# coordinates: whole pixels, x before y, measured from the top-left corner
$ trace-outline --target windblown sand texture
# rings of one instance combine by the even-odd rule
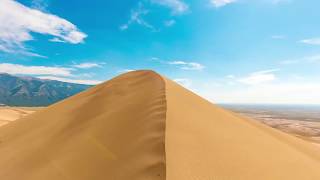
[[[5,107],[0,107],[0,126],[2,126],[6,124],[11,122],[28,115],[31,114],[40,109],[41,108],[27,108],[13,107],[9,107],[3,106]]]
[[[21,119],[0,128],[0,174],[1,180],[129,180],[266,180],[300,180],[304,179],[313,180],[320,180],[320,151],[310,143],[304,141],[261,124],[241,117],[215,106],[171,81],[151,71],[136,71],[122,75],[54,105]]]

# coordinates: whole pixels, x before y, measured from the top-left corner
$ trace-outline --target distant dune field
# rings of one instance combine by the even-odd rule
[[[11,180],[107,180],[211,180],[215,179],[224,180],[320,180],[320,153],[319,148],[310,143],[267,126],[261,123],[243,117],[214,105],[180,86],[174,82],[159,75],[152,71],[136,71],[121,75],[113,79],[35,113],[20,119],[0,128],[0,179]]]
[[[0,126],[2,126],[6,124],[16,120],[20,118],[25,117],[25,116],[33,113],[42,108],[32,108],[24,107],[26,108],[20,107],[0,107]]]

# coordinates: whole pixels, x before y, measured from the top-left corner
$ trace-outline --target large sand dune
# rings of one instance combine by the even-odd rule
[[[239,180],[300,180],[304,179],[313,180],[320,180],[320,151],[312,144],[253,121],[241,117],[215,106],[171,81],[166,79],[151,71],[137,71],[122,75],[61,102],[21,119],[0,128],[0,177],[4,180],[139,180]]]

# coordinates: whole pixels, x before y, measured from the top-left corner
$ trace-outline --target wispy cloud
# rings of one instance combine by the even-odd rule
[[[32,52],[28,53],[29,49],[24,46],[24,42],[34,40],[34,39],[31,33],[37,33],[41,34],[50,35],[59,40],[69,43],[73,44],[77,44],[83,42],[87,35],[79,30],[75,25],[68,21],[55,15],[43,12],[39,10],[30,8],[23,5],[18,2],[11,0],[1,0],[0,13],[0,50],[9,53],[19,53],[27,55],[33,55],[37,56],[37,54]]]
[[[174,81],[183,86],[187,88],[190,88],[192,85],[192,81],[190,79],[184,78],[176,78],[178,79],[174,79]]]
[[[271,69],[269,70],[260,71],[252,73],[246,77],[238,79],[239,82],[250,85],[254,85],[268,82],[272,81],[276,79],[276,75],[273,73],[280,70],[278,69]]]
[[[138,7],[136,8],[131,10],[130,18],[129,18],[128,22],[120,26],[119,29],[123,31],[127,30],[132,24],[137,24],[152,30],[152,31],[156,31],[156,28],[152,25],[148,23],[148,22],[144,20],[144,16],[146,16],[149,12],[149,10],[145,9],[142,2],[139,2]]]
[[[102,81],[95,80],[79,79],[74,79],[61,77],[51,76],[38,76],[37,78],[43,79],[46,80],[53,80],[65,82],[78,84],[95,85],[102,83]]]
[[[199,63],[195,62],[190,62],[182,61],[178,60],[180,61],[174,61],[168,62],[168,64],[173,65],[177,65],[180,69],[187,70],[202,70],[206,67],[205,66]]]
[[[306,61],[310,63],[316,63],[320,62],[320,55],[313,55],[315,56],[310,56],[305,58]]]
[[[298,42],[311,45],[320,45],[320,38],[312,38],[308,39],[304,39]]]
[[[0,65],[0,72],[3,73],[15,74],[26,75],[47,75],[66,76],[72,76],[72,71],[75,69],[63,67],[39,66],[27,66],[18,64],[2,63]]]
[[[83,69],[87,69],[94,68],[103,67],[101,66],[105,63],[95,63],[85,62],[87,63],[82,63],[73,65],[73,67]]]
[[[281,61],[280,64],[287,65],[292,64],[296,64],[300,62],[300,60],[283,60],[285,61]]]
[[[302,57],[302,58],[291,59],[285,60],[280,62],[280,64],[287,65],[295,64],[304,63],[316,63],[320,62],[320,54],[316,54],[316,55]]]
[[[210,2],[213,6],[218,7],[216,8],[222,7],[229,4],[237,2],[237,0],[210,0]]]
[[[225,77],[229,79],[234,79],[236,77],[232,74],[228,75]]]
[[[271,38],[274,39],[281,40],[282,39],[286,39],[286,36],[284,35],[272,35]]]
[[[169,27],[173,26],[176,22],[176,21],[172,19],[170,20],[164,21],[164,25],[167,27]]]
[[[42,11],[46,11],[46,10],[48,6],[48,1],[50,0],[32,0],[31,3],[31,8],[37,9]]]
[[[55,37],[51,39],[48,40],[51,42],[57,42],[61,43],[65,43],[67,42],[63,40]]]
[[[151,2],[157,4],[167,7],[171,9],[173,14],[181,14],[187,12],[189,9],[189,5],[184,2],[185,1],[179,0],[151,0]]]
[[[286,3],[290,2],[293,0],[267,0],[265,1],[272,2],[270,3],[277,5],[275,4]]]

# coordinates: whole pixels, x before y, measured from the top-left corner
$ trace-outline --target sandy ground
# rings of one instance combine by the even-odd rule
[[[2,126],[8,123],[16,120],[20,118],[24,117],[37,111],[41,109],[42,108],[38,108],[20,107],[10,107],[2,106],[4,107],[0,107],[0,126]]]
[[[320,180],[320,152],[318,148],[310,143],[267,126],[223,109],[212,104],[189,91],[151,71],[136,71],[119,76],[111,80],[26,117],[13,122],[0,128],[0,178],[7,180],[58,180],[103,180],[107,179],[124,180],[207,180],[217,179],[224,180],[230,179],[235,180],[281,180],[285,179],[296,180],[306,179],[311,180]]]

